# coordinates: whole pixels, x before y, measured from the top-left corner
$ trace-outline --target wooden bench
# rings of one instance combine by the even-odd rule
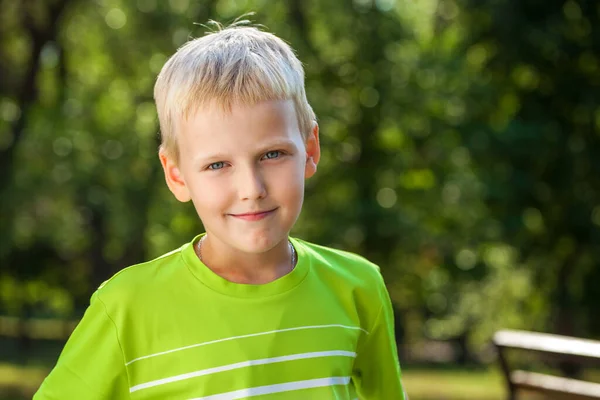
[[[525,390],[534,391],[541,394],[548,399],[600,399],[600,383],[596,383],[546,374],[510,369],[507,357],[507,350],[517,350],[537,353],[546,359],[557,361],[566,361],[576,363],[580,365],[591,365],[600,366],[600,341],[588,340],[558,335],[512,330],[504,330],[494,333],[493,342],[497,350],[501,367],[506,378],[509,394],[508,399],[513,400],[517,399],[517,394]]]

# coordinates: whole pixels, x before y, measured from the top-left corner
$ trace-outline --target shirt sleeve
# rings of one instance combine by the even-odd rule
[[[378,400],[382,399],[399,400],[408,400],[403,388],[394,330],[394,320],[392,304],[382,279],[379,299],[380,303],[380,308],[372,328],[359,345],[352,378],[360,400]]]
[[[103,302],[96,291],[92,297],[90,304],[83,317],[66,344],[54,368],[46,378],[33,398],[34,400],[101,399],[129,399],[129,386],[123,353],[119,341],[115,324],[109,315]]]

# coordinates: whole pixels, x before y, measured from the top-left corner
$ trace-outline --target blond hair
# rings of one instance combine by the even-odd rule
[[[278,100],[292,100],[294,104],[300,132],[305,139],[311,131],[315,115],[307,100],[304,85],[304,71],[302,65],[289,45],[274,35],[256,28],[237,24],[225,28],[217,24],[218,30],[196,39],[187,42],[168,60],[161,70],[154,88],[154,95],[159,118],[162,142],[161,149],[178,162],[179,154],[175,132],[178,122],[196,112],[200,106],[213,102],[229,110],[233,104],[253,105],[263,101]]]

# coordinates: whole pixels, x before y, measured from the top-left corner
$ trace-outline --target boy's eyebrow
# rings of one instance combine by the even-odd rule
[[[274,141],[266,144],[260,147],[258,151],[259,153],[279,147],[293,146],[296,143],[290,139],[281,139]]]
[[[257,148],[256,153],[258,154],[262,153],[282,147],[287,147],[292,146],[295,144],[293,140],[289,139],[284,139],[271,142],[263,145]],[[207,163],[216,161],[225,160],[231,156],[225,153],[214,153],[216,154],[202,155],[199,156],[194,159],[194,165],[201,166]]]
[[[216,153],[218,154],[214,154],[206,156],[199,156],[194,158],[194,160],[193,164],[198,167],[200,167],[206,164],[226,159],[228,157],[223,153]]]

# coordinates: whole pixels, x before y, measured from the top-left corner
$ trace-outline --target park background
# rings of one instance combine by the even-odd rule
[[[397,336],[407,390],[413,399],[502,399],[505,392],[490,339],[497,329],[514,328],[595,338],[600,335],[600,1],[519,0],[92,0],[0,0],[0,399],[29,398],[53,364],[69,332],[87,306],[91,294],[100,283],[124,267],[147,260],[186,243],[203,229],[190,205],[177,203],[165,186],[157,156],[158,124],[152,94],[155,78],[166,59],[187,40],[204,34],[210,18],[226,24],[251,10],[257,13],[247,17],[291,43],[305,65],[308,97],[319,118],[323,154],[318,174],[308,182],[304,211],[292,235],[315,242],[359,253],[381,265],[395,308]]]

